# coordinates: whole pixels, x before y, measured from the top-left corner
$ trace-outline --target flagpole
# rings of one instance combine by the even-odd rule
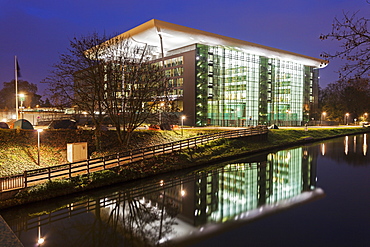
[[[18,106],[18,75],[17,56],[15,56],[15,97],[16,105],[15,103],[16,107],[16,120],[18,120],[18,109],[19,111]]]

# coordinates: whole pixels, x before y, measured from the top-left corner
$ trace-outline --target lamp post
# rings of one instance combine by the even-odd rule
[[[290,120],[290,115],[291,111],[288,109],[287,111],[286,109],[287,117],[287,125],[290,126],[291,125]]]
[[[325,121],[326,117],[326,112],[322,112],[321,122],[324,121]],[[321,126],[321,123],[320,124]]]
[[[40,167],[40,133],[44,130],[42,129],[37,129],[38,137],[38,164]]]
[[[345,114],[346,118],[346,125],[348,125],[348,121],[349,113],[347,113]]]
[[[21,103],[20,107],[21,115],[22,120],[23,118],[23,103],[25,100],[25,94],[19,94],[19,99]]]
[[[162,122],[161,115],[162,115],[164,103],[160,103],[159,114],[159,124],[163,123]]]
[[[183,127],[184,119],[187,117],[183,116],[181,118],[181,133],[183,136]]]
[[[229,125],[232,126],[233,117],[234,109],[231,109],[230,120],[230,121]]]

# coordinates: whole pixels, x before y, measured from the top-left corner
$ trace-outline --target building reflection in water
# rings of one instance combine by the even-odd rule
[[[303,148],[298,148],[269,154],[262,159],[251,162],[232,163],[213,171],[212,174],[200,174],[196,183],[190,183],[186,186],[194,186],[195,202],[189,201],[186,211],[180,213],[187,221],[195,226],[199,226],[211,222],[221,223],[232,219],[240,213],[255,209],[262,206],[277,203],[282,200],[291,198],[315,187],[315,178],[316,168],[312,166],[312,157],[308,156],[308,151]],[[194,213],[194,217],[190,216]]]
[[[228,224],[245,223],[249,221],[323,196],[323,191],[316,188],[316,159],[318,152],[308,147],[301,147],[253,157],[219,165],[176,178],[167,178],[140,186],[109,192],[109,195],[91,197],[84,200],[74,200],[56,208],[23,209],[17,212],[2,215],[23,243],[32,240],[27,239],[34,234],[36,240],[37,232],[42,229],[45,241],[43,246],[57,246],[56,243],[62,242],[66,245],[76,246],[80,241],[84,240],[84,246],[117,246],[124,243],[134,246],[156,245],[162,243],[178,244],[220,231]]]

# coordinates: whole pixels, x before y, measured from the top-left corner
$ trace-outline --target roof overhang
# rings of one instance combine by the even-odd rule
[[[276,58],[296,62],[308,66],[319,68],[325,67],[328,63],[328,61],[303,55],[253,43],[220,35],[187,27],[158,20],[153,19],[140,25],[117,36],[118,40],[127,39],[131,38],[133,40],[140,43],[144,43],[151,46],[161,47],[161,37],[162,39],[164,52],[173,50],[195,44],[203,44],[213,46],[218,46],[218,45],[237,48],[245,52],[271,58]]]

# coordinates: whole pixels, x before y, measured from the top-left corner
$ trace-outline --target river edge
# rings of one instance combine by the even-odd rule
[[[58,197],[69,196],[95,189],[132,181],[157,175],[164,174],[194,167],[204,167],[216,163],[238,158],[243,156],[292,147],[308,143],[312,143],[343,136],[361,134],[370,132],[370,128],[345,128],[325,129],[305,131],[302,129],[287,129],[271,130],[266,135],[217,140],[186,151],[176,152],[169,154],[161,155],[126,166],[115,169],[98,172],[94,175],[86,178],[82,176],[77,179],[52,181],[19,191],[10,193],[2,193],[0,199],[0,210],[30,203],[42,201]]]

